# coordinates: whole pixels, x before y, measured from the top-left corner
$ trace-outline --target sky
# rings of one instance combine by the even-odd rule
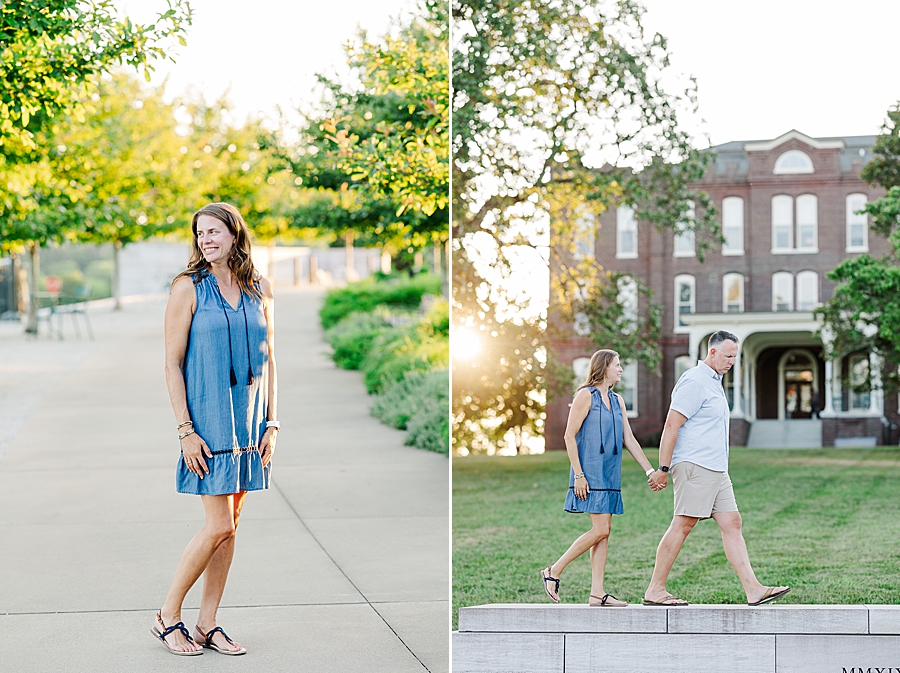
[[[807,0],[759,0],[749,1],[695,0],[642,0],[647,10],[643,27],[667,37],[673,68],[696,76],[699,92],[699,111],[713,145],[736,140],[773,139],[794,128],[812,137],[878,134],[889,106],[900,100],[900,79],[896,66],[897,26],[900,22],[900,3],[893,0],[859,0],[829,3]]]
[[[341,72],[346,61],[344,45],[356,36],[358,27],[365,29],[371,38],[381,37],[389,28],[391,19],[415,7],[414,0],[332,0],[313,2],[273,0],[189,0],[194,13],[192,26],[188,28],[187,47],[176,47],[176,62],[156,61],[152,83],[159,84],[168,75],[167,94],[177,95],[193,89],[204,93],[209,101],[228,91],[239,122],[249,114],[271,115],[278,104],[289,110],[315,103],[315,74]],[[152,22],[159,13],[168,9],[165,0],[116,0],[116,6],[133,20],[142,23]]]

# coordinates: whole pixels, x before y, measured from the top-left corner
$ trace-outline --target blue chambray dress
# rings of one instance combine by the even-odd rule
[[[259,447],[266,421],[268,369],[267,326],[262,301],[243,293],[236,310],[221,296],[215,276],[205,270],[193,276],[196,294],[196,309],[192,319],[184,369],[188,408],[195,432],[206,442],[213,454],[212,458],[205,458],[210,472],[201,479],[186,467],[182,454],[179,459],[176,478],[177,492],[192,494],[220,495],[268,488],[271,463],[263,468]],[[235,384],[231,385],[231,369],[235,372]]]
[[[610,410],[604,405],[600,391],[596,387],[590,386],[591,398],[591,407],[576,436],[579,457],[590,491],[586,500],[579,500],[574,493],[574,470],[570,468],[569,488],[565,500],[565,511],[575,513],[599,513],[622,514],[624,510],[621,494],[621,471],[623,436],[622,413],[617,394],[609,393]]]

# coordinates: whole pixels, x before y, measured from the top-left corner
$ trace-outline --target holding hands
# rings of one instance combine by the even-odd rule
[[[648,475],[648,484],[652,490],[659,491],[665,488],[668,483],[668,473],[661,470],[657,470]]]

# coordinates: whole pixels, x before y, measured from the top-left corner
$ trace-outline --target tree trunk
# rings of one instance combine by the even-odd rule
[[[114,266],[112,286],[112,292],[114,300],[114,310],[121,310],[122,306],[120,292],[120,253],[123,246],[122,242],[117,240],[113,245],[113,256]]]
[[[28,294],[27,319],[25,331],[30,334],[37,334],[37,283],[39,272],[39,253],[40,245],[36,242],[30,242],[28,246],[30,255],[30,266],[28,276]]]
[[[359,280],[359,276],[355,270],[354,251],[354,236],[353,232],[347,232],[345,236],[346,268],[345,272],[347,283]]]

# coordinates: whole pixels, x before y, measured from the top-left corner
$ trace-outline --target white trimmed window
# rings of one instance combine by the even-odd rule
[[[786,272],[776,272],[772,277],[772,312],[790,311],[794,310],[793,290],[794,282],[793,274]]]
[[[637,222],[635,218],[634,210],[630,206],[622,205],[617,208],[617,259],[634,259],[638,257],[637,240]]]
[[[858,193],[846,196],[846,252],[868,252],[868,214],[859,212],[866,206],[868,196],[864,194]]]
[[[675,377],[675,381],[677,382],[683,374],[695,365],[695,361],[689,356],[679,356],[674,359]]]
[[[621,330],[627,334],[632,333],[636,326],[638,315],[638,289],[636,280],[630,276],[625,276],[618,279],[618,299],[623,308],[623,313],[620,325]]]
[[[722,255],[744,255],[744,200],[740,197],[725,197],[722,203],[722,221],[723,233],[725,240],[722,251]]]
[[[695,280],[694,276],[687,274],[681,274],[676,276],[674,286],[675,310],[674,331],[677,333],[682,333],[686,331],[686,326],[682,319],[682,315],[694,313],[696,305],[695,290]]]
[[[574,258],[578,260],[594,258],[595,237],[596,225],[594,212],[587,212],[581,214],[577,219],[575,225],[574,240]]]
[[[869,358],[863,354],[855,354],[850,356],[848,364],[849,366],[849,381],[850,385],[849,396],[849,406],[850,410],[869,410],[870,406],[870,391],[855,392],[854,387],[865,385],[868,378],[869,370]]]
[[[637,399],[638,370],[636,362],[622,362],[623,371],[621,377],[621,382],[616,386],[617,392],[622,395],[625,405],[626,414],[629,418],[638,416]]]
[[[743,274],[737,273],[731,273],[723,275],[723,312],[728,313],[740,313],[744,311],[744,278]]]
[[[799,150],[790,150],[780,155],[776,161],[773,172],[775,174],[809,174],[814,173],[814,167],[811,158],[805,153]]]
[[[777,195],[772,198],[772,252],[786,252],[793,250],[793,200],[790,196],[784,195]]]
[[[817,252],[817,196],[809,194],[805,194],[797,197],[796,201],[797,221],[797,250],[805,252]]]
[[[812,311],[819,303],[819,287],[818,272],[808,270],[797,273],[797,310],[802,311]]]
[[[673,255],[676,257],[693,257],[696,255],[695,248],[695,205],[693,201],[689,201],[687,205],[687,209],[685,221],[678,223],[679,232],[676,233],[674,239],[674,251]]]
[[[772,254],[801,253],[818,253],[817,226],[817,213],[818,209],[817,196],[810,194],[805,194],[797,197],[796,201],[789,195],[777,195],[772,198]]]
[[[580,357],[574,359],[572,365],[575,383],[575,387],[579,386],[584,383],[589,372],[590,361],[590,357]]]

